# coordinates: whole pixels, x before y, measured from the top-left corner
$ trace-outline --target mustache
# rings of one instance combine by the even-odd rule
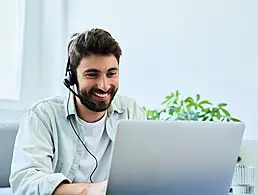
[[[104,94],[108,93],[111,94],[115,91],[115,87],[112,87],[110,88],[106,91],[104,91],[98,88],[94,88],[90,89],[89,93],[95,93],[93,92],[100,94]]]

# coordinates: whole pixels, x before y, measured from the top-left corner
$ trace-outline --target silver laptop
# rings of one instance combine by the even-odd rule
[[[240,149],[242,139],[245,126],[244,123],[214,122],[178,121],[132,121],[120,121],[117,126],[116,140],[114,146],[112,161],[107,191],[107,195],[207,195],[228,195],[234,171],[235,166]]]

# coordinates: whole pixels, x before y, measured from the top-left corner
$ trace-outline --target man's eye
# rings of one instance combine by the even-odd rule
[[[110,72],[109,71],[108,76],[112,76],[116,74],[116,72]]]

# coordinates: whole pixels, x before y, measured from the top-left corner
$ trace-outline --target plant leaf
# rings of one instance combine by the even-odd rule
[[[242,122],[240,120],[235,118],[231,118],[232,121],[235,122]]]
[[[212,105],[212,103],[207,100],[204,100],[200,102],[199,105],[207,104],[208,105]]]
[[[176,92],[176,97],[179,97],[180,94],[178,90]]]
[[[230,117],[230,114],[226,109],[222,108],[221,109],[226,115],[226,116]]]
[[[171,95],[165,97],[165,100],[161,103],[162,105],[168,102],[169,101],[175,96],[174,93],[169,94]]]
[[[204,108],[203,106],[199,104],[199,109],[200,107],[203,112]]]
[[[200,99],[200,94],[197,94],[196,97],[197,103]]]
[[[194,101],[192,97],[187,97],[185,100],[185,102],[193,103]]]
[[[211,112],[212,111],[208,108],[206,108],[202,111],[205,112],[207,114]]]
[[[218,106],[219,108],[227,106],[227,104],[225,103],[222,103],[218,104]]]
[[[216,110],[217,117],[220,121],[221,118],[221,114],[219,110],[219,109]]]

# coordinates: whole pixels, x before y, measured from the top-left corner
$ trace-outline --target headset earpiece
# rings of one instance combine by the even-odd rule
[[[75,85],[77,83],[77,79],[76,78],[73,74],[71,70],[69,70],[70,66],[70,58],[68,58],[66,69],[65,77],[63,83],[64,81],[65,86],[69,88],[71,86]]]
[[[76,79],[71,72],[72,71],[68,71],[67,76],[65,76],[64,80],[64,84],[67,86],[72,86],[76,84]]]

